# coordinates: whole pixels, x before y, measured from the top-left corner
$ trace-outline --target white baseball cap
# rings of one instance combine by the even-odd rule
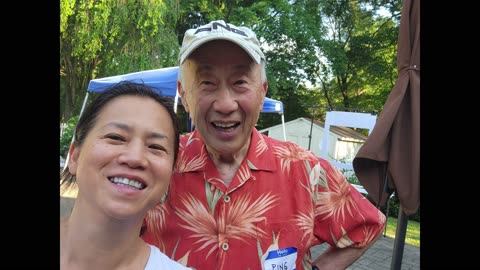
[[[232,24],[229,24],[222,20],[217,20],[201,26],[197,28],[187,30],[183,39],[182,46],[179,55],[179,64],[182,64],[185,60],[193,51],[206,42],[214,40],[227,40],[235,43],[245,50],[259,65],[262,59],[266,60],[264,55],[260,48],[260,44],[255,33],[246,27],[238,27]]]

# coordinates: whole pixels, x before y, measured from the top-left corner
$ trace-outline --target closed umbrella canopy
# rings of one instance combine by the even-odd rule
[[[389,195],[394,191],[405,214],[410,215],[417,212],[420,202],[420,0],[404,0],[401,16],[398,40],[397,58],[398,72],[398,78],[377,120],[375,127],[365,143],[359,150],[353,161],[354,172],[373,200],[384,206]]]

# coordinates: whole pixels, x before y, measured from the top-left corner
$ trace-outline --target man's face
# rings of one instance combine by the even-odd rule
[[[261,82],[261,66],[254,61],[242,48],[231,42],[217,40],[206,43],[194,51],[184,64],[184,85],[179,86],[180,92],[185,109],[189,112],[196,129],[198,130],[209,150],[221,155],[238,153],[242,147],[249,144],[251,133],[258,119],[267,89],[267,82]]]

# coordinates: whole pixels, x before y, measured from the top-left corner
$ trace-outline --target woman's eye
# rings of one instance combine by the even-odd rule
[[[156,150],[165,151],[166,153],[166,150],[163,146],[159,145],[150,145],[149,148]]]
[[[112,140],[121,141],[125,141],[122,136],[115,134],[109,134],[105,137],[110,139]]]

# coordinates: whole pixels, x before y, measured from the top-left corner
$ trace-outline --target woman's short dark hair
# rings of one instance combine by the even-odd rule
[[[167,110],[172,121],[174,132],[174,165],[176,162],[179,145],[179,136],[180,134],[178,122],[173,106],[173,101],[169,98],[156,93],[155,88],[142,83],[127,81],[122,81],[113,85],[106,90],[97,94],[97,95],[89,105],[85,109],[80,117],[75,129],[73,144],[77,147],[81,146],[84,142],[87,136],[95,124],[101,111],[109,102],[118,97],[123,96],[137,96],[150,98],[156,101]],[[75,176],[69,173],[68,164],[66,164],[60,175],[60,184],[63,190],[66,191],[72,187],[76,180]]]

